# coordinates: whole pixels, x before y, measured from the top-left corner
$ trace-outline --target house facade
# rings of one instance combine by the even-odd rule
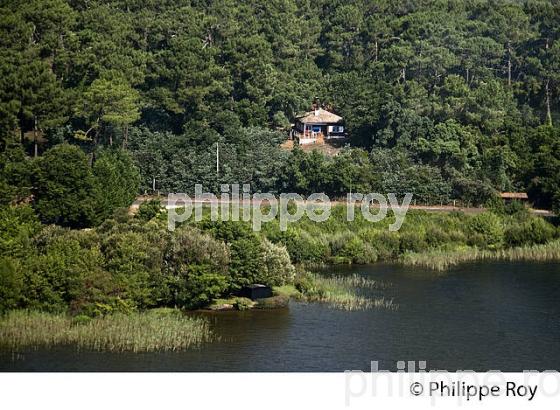
[[[333,113],[321,108],[317,108],[300,116],[296,117],[295,122],[292,128],[290,135],[293,140],[301,145],[310,144],[323,144],[327,142],[346,139],[346,136],[343,118]]]

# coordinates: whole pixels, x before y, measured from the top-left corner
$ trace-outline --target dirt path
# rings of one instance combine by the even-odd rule
[[[476,214],[484,212],[487,208],[479,207],[460,207],[449,205],[410,205],[408,209],[419,210],[423,210],[429,212],[448,212],[457,211],[469,214]],[[155,196],[139,196],[129,208],[130,213],[135,213],[138,209],[141,203],[151,199],[159,199]],[[529,209],[533,214],[543,216],[553,216],[552,212],[546,210],[534,209]],[[166,197],[159,197],[162,204],[166,209],[170,209],[174,205],[169,205]],[[334,200],[330,201],[330,205],[350,205],[345,201]],[[225,203],[231,204],[232,200],[226,200],[218,199],[212,203],[222,204]],[[201,203],[210,204],[210,201],[200,200],[196,200],[192,198],[191,201],[194,204]],[[256,201],[247,201],[239,200],[239,204],[243,205],[251,203],[256,203]],[[304,205],[306,202],[299,201],[295,203]],[[359,206],[359,201],[354,204]],[[183,204],[178,204],[178,206],[183,206]],[[374,204],[373,207],[377,207]]]

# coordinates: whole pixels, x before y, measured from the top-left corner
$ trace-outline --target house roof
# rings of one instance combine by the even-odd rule
[[[342,122],[342,117],[321,108],[320,109],[308,112],[302,115],[297,117],[298,120],[303,123],[312,124],[335,123]]]
[[[504,199],[528,199],[528,195],[526,193],[522,192],[502,192],[504,193],[500,193],[500,197]]]

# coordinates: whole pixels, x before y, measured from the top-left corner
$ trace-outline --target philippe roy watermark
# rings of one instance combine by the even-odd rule
[[[260,231],[264,223],[270,222],[278,218],[280,230],[286,231],[289,223],[296,222],[305,216],[315,222],[324,222],[330,218],[332,204],[330,198],[325,193],[313,193],[305,198],[301,195],[294,193],[282,193],[278,195],[270,193],[251,193],[250,185],[245,184],[240,188],[239,184],[221,185],[221,193],[219,197],[213,193],[203,192],[202,185],[196,184],[194,199],[184,193],[169,194],[167,199],[168,219],[168,229],[173,231],[177,223],[183,222],[194,216],[195,221],[201,221],[203,217],[203,206],[210,205],[210,218],[214,221],[240,221],[251,222],[254,231]],[[390,231],[398,231],[403,223],[413,195],[407,192],[400,203],[395,193],[389,193],[385,195],[377,193],[349,193],[346,197],[346,221],[354,221],[357,207],[366,221],[378,222],[388,217],[388,212],[390,208],[394,216],[394,220],[388,227]]]
[[[371,372],[353,371],[345,371],[345,405],[350,406],[363,399],[378,397],[416,397],[420,400],[429,400],[432,405],[441,400],[448,402],[455,402],[459,405],[470,402],[483,402],[494,399],[507,399],[531,402],[538,397],[545,398],[557,398],[560,394],[560,374],[556,371],[547,371],[525,370],[519,373],[503,373],[498,370],[493,370],[486,372],[476,372],[469,370],[458,370],[454,372],[450,372],[443,370],[427,370],[426,361],[398,361],[396,370],[381,370],[378,361],[371,361]]]

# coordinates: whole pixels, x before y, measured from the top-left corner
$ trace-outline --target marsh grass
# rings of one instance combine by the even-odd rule
[[[126,351],[137,352],[180,350],[198,346],[204,342],[212,339],[208,323],[201,318],[191,318],[171,309],[167,311],[157,311],[153,312],[111,315],[82,322],[78,322],[65,315],[31,311],[12,311],[0,318],[0,347],[11,349],[50,347],[62,345],[73,345],[80,349],[87,349],[101,351],[122,352]]]
[[[432,269],[438,271],[443,271],[451,267],[462,263],[469,262],[486,260],[548,262],[553,261],[560,261],[560,241],[555,241],[549,243],[540,245],[526,246],[497,250],[483,250],[476,248],[469,248],[452,251],[434,251],[423,253],[410,253],[406,254],[400,259],[402,263],[408,266],[417,266]]]
[[[392,299],[387,299],[384,297],[373,297],[360,295],[357,291],[360,288],[366,288],[375,289],[379,288],[379,283],[375,281],[357,275],[347,276],[331,276],[329,277],[316,274],[311,275],[316,291],[306,296],[309,301],[317,301],[326,303],[335,308],[352,311],[379,308],[394,310],[398,309],[398,305],[394,303]]]

